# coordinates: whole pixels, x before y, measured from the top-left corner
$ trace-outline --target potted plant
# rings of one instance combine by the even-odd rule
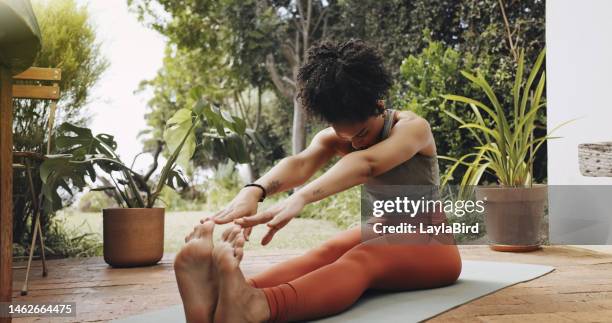
[[[547,185],[533,183],[533,165],[536,152],[548,139],[559,138],[549,136],[567,121],[553,129],[547,134],[538,138],[534,137],[535,122],[539,110],[547,105],[542,98],[545,85],[545,71],[539,72],[545,55],[545,48],[538,56],[525,83],[523,76],[524,70],[524,52],[520,53],[518,61],[514,85],[511,94],[513,98],[513,111],[512,118],[507,117],[506,113],[489,84],[479,72],[475,75],[462,70],[462,75],[478,88],[482,89],[491,103],[492,107],[480,101],[459,95],[444,95],[444,99],[467,104],[473,113],[473,120],[467,121],[448,110],[443,111],[461,124],[460,128],[469,130],[479,143],[474,152],[458,158],[440,157],[454,162],[443,178],[442,185],[446,185],[459,165],[467,166],[466,171],[461,181],[461,194],[465,195],[467,190],[479,184],[484,173],[489,173],[497,177],[498,185],[475,187],[476,199],[485,201],[485,227],[493,250],[502,251],[532,251],[540,248],[540,226],[547,198]]]
[[[154,154],[154,162],[146,174],[141,174],[124,164],[115,151],[117,145],[113,137],[107,134],[93,135],[90,129],[64,123],[59,128],[54,142],[61,154],[50,156],[41,167],[41,175],[46,208],[52,211],[61,208],[61,198],[57,191],[60,186],[72,194],[71,187],[81,188],[88,186],[86,178],[93,182],[100,177],[105,185],[92,190],[104,191],[114,198],[119,207],[103,209],[103,226],[104,258],[109,265],[117,267],[152,265],[157,263],[163,256],[164,232],[164,208],[157,205],[160,195],[166,186],[176,189],[186,186],[186,182],[178,166],[186,168],[196,148],[196,135],[194,129],[204,122],[218,130],[216,134],[203,132],[205,137],[220,141],[227,155],[234,160],[241,162],[248,158],[241,139],[246,130],[244,120],[233,117],[216,107],[208,105],[205,100],[199,99],[191,109],[186,108],[178,110],[167,122],[163,141],[158,141],[158,147]],[[158,159],[164,145],[168,148],[169,156],[155,180],[151,178],[158,166]],[[97,170],[101,170],[105,176],[98,176]]]

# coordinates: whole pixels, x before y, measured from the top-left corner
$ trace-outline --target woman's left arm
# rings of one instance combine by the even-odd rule
[[[304,200],[306,204],[314,202],[357,185],[365,183],[370,177],[374,177],[384,173],[410,159],[417,153],[429,145],[433,139],[429,125],[426,120],[419,117],[409,120],[401,120],[393,127],[389,138],[378,143],[366,149],[349,153],[342,158],[331,168],[325,173],[298,191],[293,195],[298,195]]]
[[[393,128],[388,138],[366,149],[348,153],[322,175],[308,184],[286,199],[255,215],[235,220],[236,223],[244,227],[248,227],[267,222],[270,231],[263,237],[262,244],[268,244],[275,233],[283,227],[294,217],[299,214],[305,205],[319,200],[357,185],[365,183],[369,178],[382,174],[411,158],[417,153],[432,143],[433,139],[429,125],[423,118],[418,117],[413,119],[400,119]]]

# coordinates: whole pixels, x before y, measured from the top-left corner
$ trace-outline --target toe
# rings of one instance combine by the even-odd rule
[[[193,237],[194,233],[195,232],[192,232],[188,234],[185,238],[185,243],[189,242]]]
[[[229,235],[227,239],[228,241],[233,243],[235,240],[237,236],[238,236],[242,229],[240,226],[234,226],[229,234]]]
[[[229,243],[224,242],[224,243],[217,244],[214,248],[213,252],[213,256],[215,260],[216,267],[223,272],[227,272],[232,271],[237,267],[238,263],[234,256],[234,250]]]
[[[203,225],[203,235],[206,236],[212,236],[215,224],[213,221],[208,221],[201,225]]]
[[[205,223],[201,224],[199,224],[196,226],[194,231],[197,238],[203,238],[208,239],[206,238],[212,237],[213,227],[214,229],[214,223],[211,221],[206,221]]]
[[[233,229],[233,227],[227,227],[223,232],[221,236],[221,240],[223,241],[227,241],[229,236]]]
[[[234,255],[238,262],[240,262],[242,259],[244,255],[244,249],[242,248],[235,248],[234,251]]]
[[[235,248],[242,248],[244,246],[245,242],[245,240],[243,236],[238,236],[237,238],[233,240],[232,245]]]

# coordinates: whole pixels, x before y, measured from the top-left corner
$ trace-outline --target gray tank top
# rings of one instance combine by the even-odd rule
[[[364,185],[366,195],[361,197],[371,201],[376,200],[389,200],[401,195],[416,200],[423,198],[428,199],[426,200],[439,198],[439,169],[437,156],[427,156],[417,153],[416,155],[386,172],[377,176],[370,178]],[[386,109],[384,117],[384,127],[379,140],[383,140],[389,137],[393,123],[395,109]],[[419,218],[419,222],[438,223],[444,222],[446,218],[444,213],[430,214],[426,220]],[[400,188],[396,185],[402,185]]]
[[[439,185],[439,169],[437,156],[427,156],[417,153],[415,156],[384,173],[370,179],[365,184],[366,188],[376,185],[414,185],[435,186]],[[393,123],[395,109],[385,109],[384,124],[380,139],[381,141],[389,137]]]

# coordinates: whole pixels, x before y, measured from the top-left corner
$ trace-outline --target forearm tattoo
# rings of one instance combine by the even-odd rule
[[[267,193],[268,194],[272,194],[277,192],[277,191],[281,186],[281,182],[277,180],[273,180],[273,182],[272,180],[266,189]]]
[[[323,190],[319,188],[320,189],[316,189],[312,192],[312,196],[314,197],[323,193]]]

